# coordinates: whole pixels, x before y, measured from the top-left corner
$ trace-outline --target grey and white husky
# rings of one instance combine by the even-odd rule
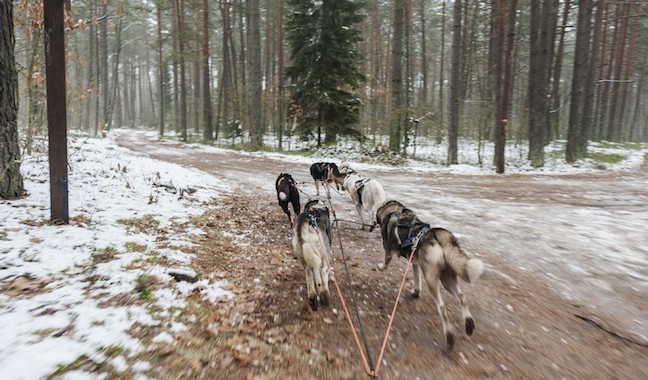
[[[448,346],[452,348],[455,338],[447,314],[444,302],[441,296],[440,283],[460,302],[465,328],[465,332],[471,336],[475,328],[474,321],[464,297],[458,285],[458,277],[467,282],[475,282],[483,272],[484,266],[481,260],[469,257],[460,247],[456,238],[450,231],[440,228],[432,228],[427,224],[419,220],[415,213],[396,200],[388,200],[376,210],[376,219],[381,228],[382,239],[385,252],[384,262],[378,265],[378,269],[382,270],[386,269],[393,255],[400,255],[409,258],[412,251],[414,252],[413,264],[414,286],[412,296],[416,298],[420,295],[420,282],[421,270],[429,289],[436,301],[437,310],[442,322],[443,330]]]
[[[305,273],[307,292],[310,307],[314,310],[318,309],[319,305],[328,306],[330,301],[329,282],[329,261],[331,257],[331,247],[332,235],[329,209],[325,201],[319,199],[315,199],[306,203],[303,211],[299,214],[295,223],[292,240],[293,250],[296,256],[302,263]]]

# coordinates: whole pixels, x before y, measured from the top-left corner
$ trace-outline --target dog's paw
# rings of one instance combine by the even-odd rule
[[[448,349],[452,349],[454,347],[455,339],[454,335],[451,331],[446,334],[446,338]]]
[[[320,296],[320,302],[323,307],[328,307],[330,304],[330,297],[328,292],[321,292],[319,298]]]
[[[475,329],[475,327],[474,322],[472,318],[467,318],[465,321],[465,328],[467,335],[471,336],[473,333]]]
[[[312,296],[314,297],[309,297],[309,304],[311,308],[313,311],[317,311],[319,306],[319,304],[317,296]]]
[[[420,296],[420,289],[414,289],[411,293],[412,298],[418,299]]]

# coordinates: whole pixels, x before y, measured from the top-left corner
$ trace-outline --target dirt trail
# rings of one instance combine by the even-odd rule
[[[402,173],[393,170],[372,172],[391,193],[407,194],[412,187],[429,190],[426,197],[408,197],[413,209],[423,210],[430,222],[440,222],[459,234],[462,245],[485,262],[488,269],[476,284],[463,284],[476,324],[476,333],[470,338],[462,332],[460,311],[456,302],[444,293],[450,318],[459,334],[453,351],[446,350],[435,305],[425,288],[420,299],[402,296],[379,376],[386,379],[588,379],[648,379],[648,349],[643,333],[648,302],[645,282],[641,279],[628,286],[626,278],[612,269],[584,268],[584,280],[565,286],[573,274],[563,261],[543,260],[544,251],[517,255],[525,250],[550,247],[564,255],[577,255],[567,238],[556,237],[557,231],[577,230],[577,219],[568,227],[559,210],[566,209],[576,218],[582,208],[620,212],[632,219],[647,214],[646,170],[631,175],[610,173],[596,175],[545,177],[538,175],[514,176],[463,176]],[[332,307],[315,313],[307,308],[302,267],[291,253],[289,226],[273,192],[274,181],[279,171],[298,173],[301,180],[307,179],[308,165],[233,152],[208,153],[178,144],[145,140],[143,134],[125,134],[117,138],[118,144],[159,159],[199,169],[228,181],[236,191],[217,209],[197,223],[210,237],[197,238],[195,269],[205,278],[211,274],[227,279],[236,296],[191,319],[191,329],[178,338],[178,345],[167,352],[150,353],[157,364],[152,374],[159,378],[286,379],[352,379],[367,378],[337,295],[333,296]],[[377,356],[406,262],[395,259],[386,273],[374,270],[383,255],[379,231],[361,231],[356,224],[340,222],[340,232],[374,361]],[[347,198],[335,194],[332,201],[341,220],[358,220]],[[538,214],[538,221],[525,219],[502,221],[501,214],[516,207]],[[335,250],[334,269],[345,295],[349,294],[339,249]],[[646,272],[646,261],[639,257],[636,270]],[[555,216],[558,226],[549,225],[546,213]],[[302,185],[306,192],[313,192],[313,185]],[[540,241],[527,247],[527,240]]]

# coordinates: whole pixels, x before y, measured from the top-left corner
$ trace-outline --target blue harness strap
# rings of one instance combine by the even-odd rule
[[[401,213],[399,212],[397,213],[398,219],[396,225],[397,229],[404,228],[408,228],[407,238],[401,241],[400,245],[401,251],[401,256],[407,258],[412,250],[416,252],[417,247],[420,240],[423,235],[430,230],[429,224],[418,221],[416,217],[408,224],[400,222],[401,217]]]
[[[315,229],[319,228],[318,227],[317,219],[317,215],[315,214],[310,213],[308,214],[309,218],[309,225]]]

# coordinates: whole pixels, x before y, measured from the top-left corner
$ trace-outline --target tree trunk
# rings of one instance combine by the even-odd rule
[[[636,93],[634,110],[631,122],[630,133],[630,140],[634,141],[636,131],[638,127],[638,124],[641,111],[641,107],[643,95],[643,89],[646,78],[646,74],[648,70],[648,49],[646,49],[642,65],[641,66]]]
[[[164,69],[163,52],[162,45],[163,47],[162,36],[162,24],[161,9],[160,5],[157,5],[157,24],[158,46],[158,76],[159,98],[159,107],[160,111],[159,116],[159,129],[160,137],[164,136],[165,128],[165,111],[164,113],[165,107],[164,99],[165,97],[165,92]]]
[[[66,88],[65,46],[63,5],[63,1],[45,1],[44,6],[45,53],[46,71],[47,107],[49,139],[48,151],[50,174],[50,200],[51,222],[69,224],[67,153]]]
[[[172,0],[172,19],[173,31],[172,35],[173,49],[172,55],[173,65],[173,92],[174,114],[174,129],[177,135],[181,133],[180,110],[180,99],[179,90],[180,86],[179,81],[179,48],[180,30],[178,22],[179,18],[178,14],[179,12],[177,0]]]
[[[18,109],[16,101],[17,76],[14,52],[15,39],[13,21],[13,1],[1,1],[0,6],[0,51],[4,52],[0,56],[0,141],[3,141],[0,145],[0,199],[14,199],[24,195],[24,186],[20,168],[21,161],[18,134],[17,119]]]
[[[517,9],[517,0],[509,0],[506,11],[507,19],[506,46],[504,58],[503,73],[504,80],[501,95],[500,111],[499,114],[501,118],[496,135],[495,144],[495,161],[497,173],[504,173],[505,169],[505,150],[507,130],[510,121],[509,110],[510,98],[512,87],[512,78],[513,56],[515,37],[515,32]],[[501,24],[502,33],[504,29],[504,17],[502,17]],[[501,8],[505,7],[505,1],[501,0]],[[503,9],[500,10],[504,13]]]
[[[401,142],[401,138],[405,101],[404,96],[402,64],[403,50],[403,42],[405,9],[406,5],[404,0],[395,0],[394,7],[392,54],[391,102],[392,106],[390,121],[390,134],[389,147],[396,152],[400,152]]]
[[[260,48],[261,44],[260,31],[260,7],[259,0],[247,0],[247,18],[248,24],[247,33],[249,77],[248,87],[249,91],[250,117],[250,134],[252,146],[256,149],[260,148],[263,144],[262,112],[261,107],[262,84],[261,71],[261,53]]]
[[[101,99],[102,111],[99,120],[100,125],[99,128],[103,130],[108,128],[106,122],[108,118],[109,102],[110,96],[108,74],[108,53],[107,30],[107,22],[101,22],[99,28],[99,68],[101,79],[101,92],[98,99]],[[102,11],[106,15],[108,11],[108,2],[104,2]]]
[[[284,91],[284,53],[283,46],[284,48],[283,25],[283,0],[279,0],[277,20],[278,20],[278,59],[277,66],[278,99],[277,103],[278,115],[278,150],[283,151],[283,135],[285,120]]]
[[[209,59],[209,0],[203,0],[203,44],[202,49],[203,69],[203,105],[204,117],[203,138],[208,141],[213,140],[213,114],[211,100],[211,93]]]
[[[448,148],[447,165],[458,164],[458,134],[460,118],[460,79],[462,62],[461,57],[462,48],[461,44],[462,38],[461,34],[462,26],[462,0],[455,0],[453,15],[453,30],[452,57],[450,87],[450,102],[449,117],[448,140]]]
[[[112,126],[112,121],[114,108],[116,100],[116,96],[118,89],[119,83],[119,79],[118,70],[120,62],[121,47],[121,37],[123,17],[123,10],[120,8],[124,5],[120,3],[118,14],[119,14],[119,19],[116,34],[116,45],[115,47],[116,51],[115,55],[116,57],[114,61],[112,79],[113,77],[113,83],[111,92],[110,92],[108,105],[106,113],[107,114],[106,119],[107,117],[106,129],[109,130]]]
[[[629,141],[629,116],[627,111],[628,107],[627,106],[630,89],[631,76],[634,64],[634,59],[639,28],[639,22],[642,3],[636,3],[636,9],[633,16],[634,20],[633,21],[632,34],[628,46],[628,55],[623,70],[621,88],[621,94],[619,116],[620,134],[620,138],[625,141]],[[628,15],[630,16],[631,12],[629,11]]]
[[[180,70],[179,87],[180,94],[179,95],[180,100],[179,104],[180,118],[180,131],[183,141],[187,141],[187,101],[186,97],[187,93],[186,84],[186,58],[184,53],[185,47],[185,27],[184,22],[185,14],[184,1],[180,0],[176,0],[178,7],[178,30],[179,34],[178,38],[179,50],[179,66]]]
[[[621,19],[620,22],[619,36],[617,43],[613,44],[613,51],[616,52],[614,60],[614,75],[613,82],[611,86],[611,101],[608,122],[607,141],[620,141],[621,137],[620,113],[621,103],[621,82],[624,64],[628,26],[628,17],[630,10],[630,5],[625,5],[617,4],[618,14]]]
[[[575,51],[571,93],[567,146],[566,149],[566,161],[572,163],[581,158],[578,147],[582,142],[579,140],[587,138],[583,124],[583,117],[585,90],[586,83],[589,79],[590,52],[589,48],[591,29],[592,0],[579,0],[579,5]]]
[[[426,20],[425,9],[426,0],[420,0],[420,26],[421,30],[420,34],[421,42],[421,69],[422,73],[421,77],[422,83],[421,82],[420,98],[419,105],[423,107],[427,107],[428,85],[428,72],[427,49],[426,24]]]
[[[580,133],[582,135],[577,141],[577,150],[579,159],[587,157],[587,145],[592,136],[593,126],[595,121],[594,110],[596,91],[598,80],[599,53],[603,22],[603,12],[604,8],[601,2],[597,2],[595,15],[592,35],[590,47],[588,70],[586,81],[584,88],[584,102],[582,112],[582,117]]]
[[[549,136],[550,139],[556,139],[560,137],[560,117],[562,105],[561,90],[561,82],[564,54],[565,37],[570,7],[570,0],[565,0],[560,29],[560,36],[558,40],[558,44],[554,58],[552,87],[551,88],[551,101],[552,101],[549,120],[550,125]]]
[[[444,101],[445,75],[445,38],[446,30],[445,26],[446,22],[446,1],[444,0],[442,6],[441,29],[441,49],[439,58],[440,62],[439,69],[439,97],[438,102],[439,118],[439,125],[436,132],[435,140],[437,144],[441,143],[443,135],[445,121],[444,118],[445,114],[444,112],[445,108]]]
[[[530,63],[528,89],[529,121],[529,159],[533,167],[542,167],[544,163],[544,147],[546,143],[548,112],[547,90],[548,88],[549,66],[548,60],[550,56],[548,52],[549,46],[549,24],[548,20],[550,11],[549,0],[531,1],[530,52]]]

